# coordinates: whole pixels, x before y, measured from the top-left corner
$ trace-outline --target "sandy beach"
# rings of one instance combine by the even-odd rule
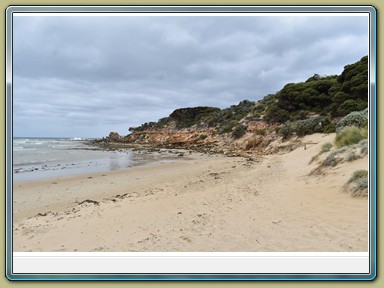
[[[368,198],[353,198],[341,190],[355,169],[368,169],[368,156],[351,162],[344,162],[318,175],[308,175],[317,165],[316,161],[309,164],[312,157],[319,152],[324,143],[333,141],[334,135],[316,134],[305,137],[304,142],[312,143],[281,155],[254,156],[250,158],[192,153],[189,158],[104,173],[71,176],[46,180],[15,182],[13,186],[14,216],[13,248],[15,252],[28,251],[82,251],[139,252],[144,251],[183,252],[213,252],[217,251],[244,252],[368,252]]]

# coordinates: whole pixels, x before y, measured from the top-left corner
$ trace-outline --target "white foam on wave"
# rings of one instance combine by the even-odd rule
[[[16,147],[14,145],[13,150],[14,151],[34,151],[37,149],[35,148],[28,148],[20,147],[22,146]]]

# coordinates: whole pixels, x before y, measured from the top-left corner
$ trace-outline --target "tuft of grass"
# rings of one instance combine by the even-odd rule
[[[345,160],[349,162],[350,162],[359,158],[358,154],[357,156],[356,153],[353,151],[349,151],[345,156]]]
[[[363,178],[358,181],[357,182],[356,188],[359,190],[366,189],[368,188],[368,178]]]
[[[366,170],[358,170],[353,173],[351,177],[345,185],[343,191],[350,194],[353,197],[367,197],[368,195],[368,171]]]
[[[360,154],[363,156],[368,154],[368,141],[364,139],[365,140],[360,141],[358,145],[360,148]]]
[[[350,193],[352,197],[367,197],[368,195],[368,178],[363,178],[358,181],[355,186]]]
[[[316,160],[318,159],[318,157],[322,154],[330,151],[333,145],[330,143],[328,142],[323,145],[322,146],[320,152],[312,157],[309,163],[310,164]]]
[[[366,170],[358,170],[354,172],[351,177],[348,181],[347,183],[350,183],[355,182],[360,179],[367,178],[368,176],[368,171]]]
[[[333,153],[338,154],[340,154],[348,150],[348,147],[347,147],[343,146],[345,147],[341,147],[339,148],[334,150]]]
[[[343,129],[339,132],[338,132],[336,136],[335,143],[336,147],[340,147],[347,146],[359,143],[362,140],[366,139],[368,135],[367,129],[365,128],[360,128],[353,126],[348,126]]]
[[[332,166],[332,167],[337,165],[338,161],[338,159],[336,157],[336,153],[333,153],[329,154],[323,162],[323,165],[326,166]]]
[[[322,145],[321,149],[321,153],[329,152],[332,147],[332,144],[328,142],[326,143],[323,145]]]
[[[322,166],[331,166],[333,167],[337,165],[342,159],[336,157],[336,155],[340,154],[344,152],[349,149],[346,147],[343,147],[336,149],[331,152],[324,160],[322,163]]]

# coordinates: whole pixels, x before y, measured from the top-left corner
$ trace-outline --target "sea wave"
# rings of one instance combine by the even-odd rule
[[[25,148],[21,146],[15,147],[14,145],[13,150],[14,151],[34,151],[37,149],[33,148]]]

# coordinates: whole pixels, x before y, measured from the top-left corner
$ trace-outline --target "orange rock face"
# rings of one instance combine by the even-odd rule
[[[136,131],[129,135],[125,137],[126,141],[131,143],[146,144],[157,144],[161,145],[168,144],[207,144],[212,142],[213,129],[204,129],[188,131],[189,130],[178,130],[162,129],[157,130],[147,131],[142,131],[138,132]]]

